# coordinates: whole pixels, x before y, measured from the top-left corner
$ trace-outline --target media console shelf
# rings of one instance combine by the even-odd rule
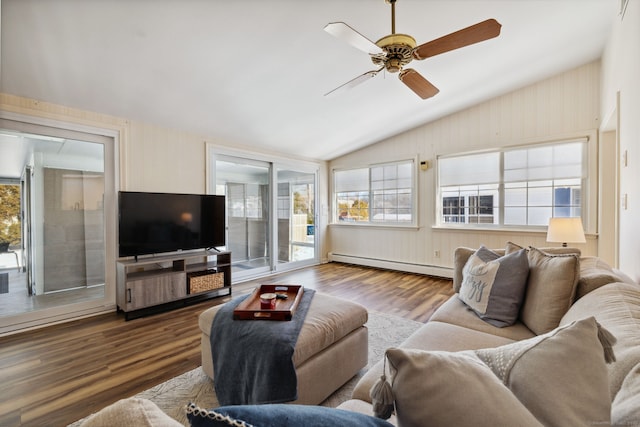
[[[117,261],[117,289],[116,296],[118,309],[123,311],[127,320],[156,312],[178,307],[205,299],[221,296],[231,295],[231,252],[200,251],[177,254],[124,260]]]

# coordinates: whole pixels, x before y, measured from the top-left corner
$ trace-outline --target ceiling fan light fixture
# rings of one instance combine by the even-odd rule
[[[353,79],[328,93],[332,93],[339,89],[350,87],[385,70],[391,73],[397,73],[400,80],[420,97],[426,99],[436,95],[439,91],[435,86],[413,69],[403,68],[413,60],[423,60],[427,58],[487,40],[496,37],[500,34],[501,24],[494,19],[489,19],[417,46],[414,37],[404,34],[396,34],[395,29],[395,8],[396,0],[385,0],[391,7],[391,34],[381,38],[375,43],[365,37],[343,22],[330,23],[325,27],[325,31],[343,40],[362,51],[369,53],[371,60],[378,68]]]
[[[390,73],[396,73],[402,70],[403,65],[399,59],[395,58],[389,58],[385,63],[385,69]]]
[[[416,47],[416,41],[412,36],[404,34],[390,34],[379,39],[375,44],[379,46],[380,48],[385,49],[395,45],[404,46],[413,49]]]
[[[413,52],[417,43],[414,38],[408,35],[402,34],[391,34],[380,39],[375,43],[386,53],[383,55],[372,55],[371,59],[374,64],[385,67],[388,72],[393,73],[399,72],[402,68],[413,60]]]

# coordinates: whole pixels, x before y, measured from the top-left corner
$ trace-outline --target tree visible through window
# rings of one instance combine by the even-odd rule
[[[21,237],[20,206],[20,187],[17,185],[0,184],[0,245],[4,244],[16,245],[20,243]]]
[[[413,185],[414,165],[413,161],[404,161],[402,162],[374,165],[364,168],[336,171],[334,173],[334,202],[336,219],[341,222],[398,223],[412,223],[414,216],[414,194]]]

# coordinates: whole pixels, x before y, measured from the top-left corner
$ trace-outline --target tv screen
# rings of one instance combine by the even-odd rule
[[[119,256],[123,257],[162,253],[225,246],[225,196],[186,194],[135,192],[119,192]]]

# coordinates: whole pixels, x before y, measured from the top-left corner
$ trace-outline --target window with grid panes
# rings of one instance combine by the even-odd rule
[[[414,160],[374,165],[366,167],[354,169],[334,171],[334,214],[337,222],[346,222],[396,224],[411,224],[414,220]]]
[[[587,175],[587,140],[579,140],[535,145],[478,153],[442,157],[438,159],[440,224],[491,224],[513,226],[546,226],[550,217],[582,217],[584,191]]]

